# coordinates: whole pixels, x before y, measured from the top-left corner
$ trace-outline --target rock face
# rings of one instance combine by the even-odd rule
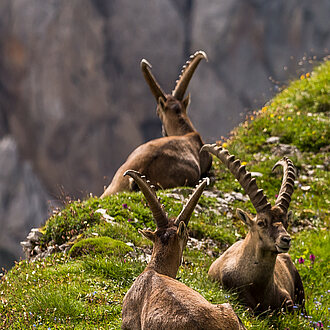
[[[26,161],[20,161],[18,154],[16,144],[12,138],[7,136],[0,141],[0,216],[0,267],[8,267],[13,264],[13,260],[17,260],[24,255],[19,242],[24,239],[32,226],[40,226],[47,216],[48,202],[49,197],[34,174],[30,164]]]
[[[0,4],[1,19],[0,24],[0,138],[10,133],[17,144],[20,157],[32,164],[38,178],[47,191],[57,197],[61,191],[74,197],[83,197],[91,192],[100,195],[116,170],[134,148],[147,140],[161,136],[160,123],[155,112],[155,101],[143,79],[138,64],[144,56],[153,66],[153,72],[166,92],[171,91],[183,64],[191,53],[199,49],[206,51],[210,63],[201,63],[189,86],[192,98],[190,117],[206,142],[213,142],[225,134],[242,119],[241,114],[264,103],[280,83],[297,74],[297,62],[305,53],[321,57],[328,52],[330,41],[328,21],[329,0],[262,1],[258,0],[178,0],[112,0],[48,0],[2,0]],[[276,83],[269,81],[270,75]]]

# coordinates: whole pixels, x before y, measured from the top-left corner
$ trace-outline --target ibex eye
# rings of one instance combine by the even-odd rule
[[[259,227],[264,227],[265,223],[262,221],[258,221],[257,224]]]

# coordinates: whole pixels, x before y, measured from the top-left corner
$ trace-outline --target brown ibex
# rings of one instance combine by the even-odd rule
[[[126,170],[131,169],[138,171],[144,175],[146,175],[153,184],[162,188],[171,188],[184,185],[193,186],[197,184],[201,177],[205,175],[210,168],[212,161],[212,157],[206,152],[198,153],[203,144],[200,134],[196,130],[187,115],[187,110],[190,100],[189,94],[184,100],[184,95],[193,74],[202,59],[207,59],[206,55],[203,51],[198,51],[193,55],[183,68],[182,72],[171,95],[166,95],[161,88],[150,71],[151,66],[146,60],[142,60],[141,65],[142,71],[152,93],[155,97],[157,102],[157,113],[162,123],[164,137],[152,140],[136,148],[129,156],[126,161],[116,172],[111,183],[103,193],[101,198],[122,191],[134,190],[133,181],[128,178],[123,176]]]
[[[157,227],[156,231],[144,230],[140,231],[144,236],[153,242],[153,250],[151,259],[144,271],[140,274],[124,297],[122,312],[122,329],[174,330],[181,329],[191,330],[204,329],[245,329],[241,322],[229,304],[215,305],[211,304],[197,292],[175,279],[182,257],[183,251],[188,239],[187,225],[195,207],[206,185],[206,178],[200,183],[179,215],[176,219],[168,219],[164,209],[150,185],[138,172],[128,170],[125,174],[133,178],[146,198],[151,210]]]
[[[291,160],[285,157],[276,163],[273,170],[279,165],[283,166],[283,178],[280,191],[273,207],[267,200],[262,189],[258,190],[255,178],[251,178],[251,174],[245,170],[245,166],[225,149],[212,145],[204,145],[202,149],[215,155],[222,161],[242,186],[249,197],[257,213],[254,218],[238,208],[236,215],[249,226],[249,231],[245,239],[237,242],[224,252],[211,266],[208,273],[211,278],[221,283],[224,288],[237,290],[240,298],[244,303],[257,313],[269,310],[287,309],[291,311],[294,305],[304,307],[304,291],[302,282],[299,274],[290,257],[287,253],[290,247],[291,238],[286,230],[292,214],[288,209],[291,199],[295,177],[295,168]]]

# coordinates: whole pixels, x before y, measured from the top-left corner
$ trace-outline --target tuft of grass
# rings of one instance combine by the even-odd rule
[[[87,254],[92,255],[98,254],[103,255],[109,254],[110,255],[114,254],[119,255],[123,255],[134,250],[126,244],[120,241],[113,239],[109,237],[96,237],[94,238],[89,238],[81,240],[74,244],[71,248],[69,252],[69,256],[74,257]]]

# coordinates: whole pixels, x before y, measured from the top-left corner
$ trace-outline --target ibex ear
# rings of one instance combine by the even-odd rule
[[[180,239],[183,239],[185,234],[186,228],[186,226],[184,222],[182,221],[181,221],[178,227],[177,231],[177,235],[178,235]]]
[[[161,109],[161,111],[164,111],[165,107],[165,99],[164,101],[163,97],[159,97],[158,100],[158,105]]]
[[[184,100],[183,99],[183,104],[186,111],[187,111],[188,107],[190,103],[190,92]]]
[[[249,226],[251,226],[255,223],[254,222],[247,213],[242,210],[238,208],[236,211],[236,215],[245,223]]]
[[[152,241],[153,243],[155,240],[155,235],[152,231],[148,230],[142,230],[138,229],[138,232],[144,236],[148,239]]]

